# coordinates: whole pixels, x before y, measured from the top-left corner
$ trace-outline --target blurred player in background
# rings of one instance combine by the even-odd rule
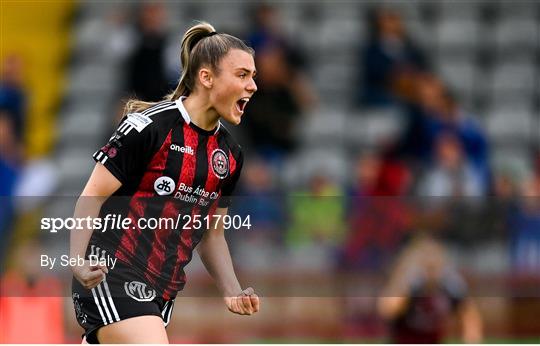
[[[166,13],[166,9],[162,3],[143,3],[138,13],[138,19],[136,27],[136,42],[131,53],[127,58],[126,65],[126,92],[136,96],[136,98],[148,101],[159,101],[167,92],[169,88],[165,65],[165,53],[167,46]]]
[[[480,343],[482,339],[482,320],[476,306],[467,294],[465,284],[461,277],[450,264],[444,247],[431,237],[422,236],[415,240],[402,253],[384,291],[383,296],[379,298],[378,309],[380,314],[389,324],[390,343],[444,343],[448,322],[453,315],[458,315],[461,327],[463,341],[469,343]]]
[[[11,240],[11,229],[13,225],[15,216],[13,196],[15,193],[24,163],[24,131],[26,119],[26,97],[23,85],[23,63],[20,56],[13,54],[4,58],[0,67],[0,194],[3,206],[0,211],[0,262],[4,259],[8,245]]]
[[[187,215],[202,217],[209,215],[227,215],[232,193],[240,174],[243,162],[242,150],[221,123],[220,118],[236,125],[240,123],[247,103],[256,90],[253,50],[236,37],[215,31],[211,25],[203,22],[190,28],[183,37],[181,56],[183,71],[178,87],[161,102],[128,101],[122,122],[107,144],[93,155],[97,163],[76,207],[75,217],[96,217],[119,213],[134,221],[131,226],[104,232],[74,231],[71,236],[71,258],[84,257],[88,260],[81,266],[73,266],[73,298],[78,322],[85,330],[86,341],[93,343],[168,343],[165,328],[169,322],[176,294],[185,284],[184,268],[191,259],[193,250],[199,244],[198,251],[203,262],[216,283],[230,312],[249,316],[259,310],[259,300],[251,287],[243,291],[236,277],[225,238],[223,222],[213,222],[209,230],[191,223],[189,229],[140,229],[136,220]],[[119,260],[114,268],[103,263],[91,266],[89,259],[96,257],[106,261]],[[119,207],[111,197],[128,197],[127,205]]]
[[[294,130],[296,125],[302,121],[304,114],[316,105],[317,97],[306,75],[308,60],[297,42],[292,42],[283,29],[283,25],[278,8],[268,4],[259,4],[255,9],[253,25],[247,40],[256,52],[256,64],[258,68],[258,83],[259,89],[247,111],[246,123],[248,136],[257,154],[277,165],[278,170],[282,160],[288,156],[297,148],[299,139]]]
[[[408,90],[414,82],[416,73],[430,69],[430,65],[425,54],[408,34],[399,13],[389,8],[377,8],[368,13],[368,19],[370,35],[369,39],[361,49],[359,62],[362,67],[362,75],[359,79],[361,84],[357,94],[357,103],[362,106],[371,107],[392,106],[410,97]]]

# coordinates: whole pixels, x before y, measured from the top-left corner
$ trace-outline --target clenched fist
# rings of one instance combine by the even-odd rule
[[[86,260],[83,266],[72,266],[72,271],[76,279],[80,282],[83,287],[87,289],[91,289],[97,286],[104,280],[105,276],[108,272],[108,268],[102,265],[92,266],[90,265],[88,260]]]
[[[258,296],[254,292],[253,288],[249,287],[241,292],[238,296],[234,297],[225,297],[225,302],[229,310],[234,313],[242,315],[251,315],[259,311],[260,302]]]

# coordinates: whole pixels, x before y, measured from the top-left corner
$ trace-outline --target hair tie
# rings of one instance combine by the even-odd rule
[[[197,43],[205,38],[213,36],[220,33],[214,31],[209,33],[202,36],[198,36],[200,37],[197,41],[191,42],[190,49],[190,51],[194,49],[194,48]]]

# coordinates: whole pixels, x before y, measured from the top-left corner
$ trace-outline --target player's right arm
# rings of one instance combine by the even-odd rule
[[[97,163],[82,193],[77,202],[74,218],[97,218],[104,202],[122,186],[129,186],[131,178],[140,176],[144,170],[155,150],[165,139],[166,131],[159,135],[159,128],[169,129],[176,118],[170,116],[152,120],[149,116],[138,114],[124,117],[111,137],[107,144],[94,153],[93,158]],[[89,289],[97,286],[108,271],[107,267],[91,266],[87,263],[83,266],[71,267],[75,277],[85,288]],[[84,257],[92,234],[92,229],[71,231],[70,248],[70,258]]]
[[[120,188],[122,184],[111,172],[100,163],[97,163],[83,191],[76,204],[74,215],[75,218],[85,218],[89,217],[94,218],[98,217],[101,207],[107,198]],[[108,270],[106,266],[90,266],[87,260],[83,266],[73,266],[72,269],[74,276],[85,288],[90,289],[96,287],[103,279]],[[81,230],[72,230],[70,233],[70,258],[76,258],[79,256],[84,258],[88,244],[92,234],[92,229],[85,229]]]

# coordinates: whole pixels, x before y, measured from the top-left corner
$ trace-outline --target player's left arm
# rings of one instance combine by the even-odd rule
[[[229,250],[224,234],[223,216],[227,215],[228,208],[218,208],[214,214],[214,224],[204,235],[197,248],[199,254],[203,263],[210,274],[216,282],[218,288],[223,296],[228,309],[232,312],[242,315],[251,315],[259,310],[259,298],[254,292],[253,288],[242,289],[234,271],[233,265]]]

